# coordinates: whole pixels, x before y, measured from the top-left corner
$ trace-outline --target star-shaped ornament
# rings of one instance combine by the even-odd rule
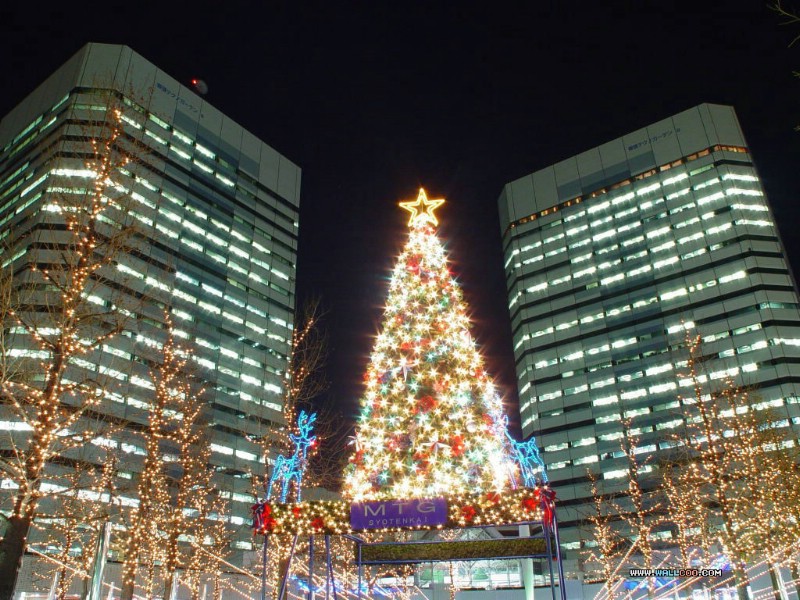
[[[424,189],[420,188],[417,200],[400,202],[399,205],[404,209],[410,212],[411,216],[408,223],[409,227],[416,227],[428,222],[435,226],[438,225],[438,221],[433,212],[446,201],[443,198],[430,200],[427,197]]]

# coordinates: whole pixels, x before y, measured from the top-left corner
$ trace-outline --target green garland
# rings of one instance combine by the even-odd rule
[[[395,545],[383,544],[362,546],[361,555],[362,562],[366,564],[405,563],[412,563],[454,560],[468,560],[528,556],[546,556],[546,544],[544,539],[534,538],[502,539],[434,542],[422,543],[408,543]]]
[[[446,498],[448,506],[448,521],[442,526],[432,526],[393,527],[368,531],[387,531],[445,529],[487,525],[501,525],[514,523],[542,521],[553,509],[552,491],[547,486],[535,488],[523,488],[502,493],[457,494]],[[323,534],[344,534],[355,533],[350,524],[350,503],[346,501],[309,501],[294,504],[261,502],[253,506],[255,521],[254,532],[258,534],[295,534],[300,535]],[[542,490],[552,494],[548,499]]]

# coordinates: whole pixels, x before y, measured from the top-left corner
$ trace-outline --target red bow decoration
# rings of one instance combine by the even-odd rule
[[[253,528],[256,533],[263,533],[273,530],[277,522],[271,515],[272,510],[270,505],[267,504],[265,500],[262,500],[252,506],[251,510],[253,514]]]
[[[525,511],[531,512],[535,511],[539,504],[538,499],[531,497],[527,497],[522,500],[522,506]]]
[[[433,396],[427,395],[418,399],[417,404],[417,408],[422,412],[426,413],[430,411],[437,406],[437,401]]]
[[[462,516],[466,522],[471,522],[474,518],[477,512],[475,508],[472,505],[468,505],[461,508],[461,512]]]
[[[321,517],[317,517],[311,521],[311,525],[314,530],[321,531],[324,529],[325,525],[324,521]]]
[[[350,457],[350,462],[356,464],[360,464],[363,462],[364,452],[363,450],[357,450],[355,454]]]
[[[417,450],[412,457],[416,464],[418,468],[424,472],[428,472],[427,471],[430,465],[430,455],[426,452],[421,450]]]
[[[264,500],[260,500],[255,504],[251,506],[251,511],[253,515],[253,526],[255,530],[259,531],[263,529],[264,525],[264,519],[271,514],[271,508]]]
[[[457,457],[464,453],[465,445],[463,437],[458,435],[456,435],[451,438],[451,442],[450,447],[452,456]]]
[[[534,497],[539,504],[541,505],[543,514],[543,521],[552,526],[555,514],[555,505],[556,491],[548,487],[536,487],[534,490]]]

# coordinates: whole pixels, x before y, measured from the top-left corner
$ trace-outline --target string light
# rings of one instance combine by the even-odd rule
[[[512,523],[550,521],[553,517],[555,505],[555,493],[547,484],[533,488],[522,488],[501,493],[454,493],[447,496],[447,521],[436,529],[461,528],[469,526],[494,525]],[[337,535],[354,533],[350,520],[351,503],[344,501],[306,501],[298,503],[275,503],[261,502],[254,506],[254,533],[266,535],[306,535],[329,534]],[[432,529],[429,525],[409,525],[370,529],[371,532],[380,533]]]

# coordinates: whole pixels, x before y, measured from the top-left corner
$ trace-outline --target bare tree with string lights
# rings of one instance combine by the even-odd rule
[[[585,520],[594,543],[592,548],[585,551],[585,565],[594,563],[599,564],[605,592],[608,599],[614,598],[614,591],[618,580],[622,577],[619,571],[627,555],[625,551],[627,542],[618,531],[616,525],[618,518],[613,501],[601,493],[596,474],[589,470],[587,474],[590,484],[590,490],[592,498],[591,511]]]
[[[784,518],[781,504],[767,491],[779,488],[782,475],[781,458],[786,447],[787,435],[753,399],[747,389],[737,386],[728,378],[723,377],[717,387],[709,386],[712,375],[703,372],[702,343],[700,337],[687,334],[686,345],[689,351],[686,376],[694,394],[681,399],[691,415],[676,440],[683,453],[679,467],[681,487],[704,512],[705,518],[711,521],[715,538],[730,563],[738,596],[745,599],[749,582],[747,563],[765,552],[772,553],[766,532],[775,527],[774,517]]]
[[[661,485],[664,496],[665,521],[671,529],[679,554],[681,568],[688,569],[694,567],[701,556],[708,556],[712,545],[712,534],[700,490],[691,482],[696,481],[696,474],[685,473],[694,469],[694,465],[686,465],[682,468],[677,464],[666,462],[661,465]]]
[[[195,582],[205,556],[181,541],[187,535],[202,547],[209,536],[218,552],[222,552],[221,534],[208,520],[224,521],[226,507],[212,481],[213,472],[209,465],[211,449],[207,431],[206,407],[201,390],[192,377],[188,366],[192,350],[177,343],[170,319],[166,317],[168,336],[159,353],[158,362],[151,372],[153,392],[145,438],[145,456],[137,487],[138,506],[132,511],[127,529],[121,598],[132,599],[137,575],[143,566],[145,595],[149,597],[155,588],[157,571],[162,575],[164,586],[162,598],[172,599],[182,571],[193,571],[187,578]]]
[[[37,506],[56,487],[43,485],[57,477],[49,465],[108,435],[113,425],[96,410],[102,399],[120,383],[98,368],[97,356],[123,330],[130,311],[124,311],[126,300],[105,284],[117,258],[131,240],[135,230],[125,209],[128,199],[131,159],[137,150],[122,134],[121,111],[110,102],[101,119],[90,123],[71,143],[71,155],[62,159],[64,148],[52,147],[54,163],[74,166],[78,156],[86,157],[80,168],[53,168],[44,175],[48,178],[38,212],[30,217],[38,220],[38,227],[26,228],[22,238],[9,237],[0,253],[2,300],[0,315],[3,338],[0,347],[0,408],[16,424],[3,441],[4,453],[0,461],[0,473],[14,484],[9,498],[9,516],[0,517],[0,600],[11,599]],[[70,177],[79,177],[86,187],[76,186]]]
[[[109,454],[103,464],[98,467],[85,465],[68,471],[64,478],[68,486],[60,495],[57,512],[51,515],[37,516],[33,526],[42,532],[42,552],[47,558],[41,571],[47,579],[55,581],[55,600],[67,600],[74,582],[80,579],[82,596],[87,597],[97,552],[103,550],[100,540],[104,533],[106,525],[113,516],[118,505],[115,479],[117,472],[115,455]]]
[[[620,443],[627,483],[624,494],[618,501],[618,512],[622,521],[626,524],[634,539],[632,556],[640,556],[640,567],[649,570],[655,568],[652,535],[660,524],[661,500],[659,492],[645,480],[645,473],[652,470],[652,466],[646,464],[639,459],[641,448],[637,430],[633,428],[631,419],[623,419]],[[655,598],[655,582],[653,577],[648,577],[646,582],[648,598]]]

